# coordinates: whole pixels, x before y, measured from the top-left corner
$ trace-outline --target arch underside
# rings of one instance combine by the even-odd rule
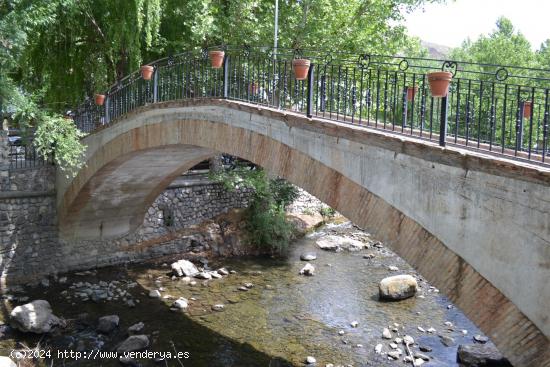
[[[470,265],[419,224],[382,199],[334,169],[303,153],[267,136],[221,123],[201,120],[178,120],[137,127],[114,137],[89,158],[87,166],[82,170],[66,191],[60,206],[60,228],[64,238],[106,238],[130,231],[142,222],[145,211],[159,193],[177,176],[198,162],[220,151],[249,160],[301,187],[343,214],[354,223],[372,233],[403,258],[462,309],[475,324],[489,336],[512,363],[518,366],[550,366],[550,343],[546,336],[505,296]]]

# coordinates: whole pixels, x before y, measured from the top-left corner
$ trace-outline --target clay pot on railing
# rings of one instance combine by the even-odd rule
[[[531,116],[532,106],[532,102],[530,101],[526,101],[522,103],[524,103],[523,116],[525,118],[530,118]]]
[[[431,72],[427,74],[429,84],[432,96],[436,98],[441,97],[446,97],[448,93],[451,80],[453,76],[451,72],[441,71]]]
[[[96,105],[101,106],[104,104],[105,99],[105,95],[101,94],[95,94],[94,99]]]
[[[407,101],[413,101],[414,98],[418,90],[418,86],[408,86],[407,88],[406,86],[407,94]]]
[[[149,65],[142,65],[140,69],[142,78],[145,80],[151,80],[153,72],[154,72],[154,67]]]
[[[303,80],[307,79],[310,66],[310,60],[306,59],[294,59],[292,62],[293,67],[294,71],[295,77],[298,80]]]
[[[221,68],[223,64],[225,53],[224,51],[214,50],[216,51],[211,51],[209,52],[209,56],[212,68]]]

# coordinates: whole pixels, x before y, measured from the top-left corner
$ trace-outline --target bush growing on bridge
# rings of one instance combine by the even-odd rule
[[[227,169],[211,174],[211,179],[223,183],[227,190],[234,190],[240,187],[247,187],[253,190],[251,201],[245,213],[247,237],[250,244],[269,250],[273,254],[282,254],[288,249],[288,245],[294,235],[294,224],[287,219],[285,210],[286,206],[294,201],[298,195],[297,189],[286,181],[279,178],[269,178],[264,170],[256,167],[252,168],[242,165],[238,165],[233,169]]]

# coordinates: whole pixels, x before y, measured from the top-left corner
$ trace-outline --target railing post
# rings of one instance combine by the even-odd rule
[[[109,112],[110,104],[110,98],[109,94],[107,94],[105,100],[105,106],[104,121],[104,125],[107,125],[110,121],[110,116]]]
[[[314,64],[312,63],[311,62],[310,67],[308,73],[308,80],[307,101],[307,110],[306,114],[310,119],[313,115],[313,104],[314,82]]]
[[[229,55],[225,55],[223,67],[223,98],[226,99],[229,97]]]
[[[441,107],[440,126],[440,130],[439,145],[443,147],[446,145],[447,128],[448,124],[448,96],[446,96],[441,99]]]
[[[153,79],[153,103],[157,103],[158,101],[158,67],[156,67],[154,68]]]

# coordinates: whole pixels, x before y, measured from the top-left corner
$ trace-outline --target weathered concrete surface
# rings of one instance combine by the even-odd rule
[[[144,211],[169,181],[195,162],[216,152],[226,152],[252,161],[302,187],[383,240],[456,303],[496,344],[516,366],[548,366],[550,362],[550,283],[550,172],[546,169],[525,165],[451,147],[445,149],[435,145],[360,127],[338,124],[255,107],[236,102],[204,101],[160,104],[138,110],[113,125],[86,138],[87,149],[87,165],[72,182],[58,176],[58,204],[63,235],[66,239],[96,236],[107,237],[133,228],[142,221]],[[147,174],[147,170],[155,170],[148,178],[132,186],[132,180]],[[116,182],[116,190],[105,187]],[[178,165],[171,155],[178,155]],[[101,211],[101,221],[95,213]]]

